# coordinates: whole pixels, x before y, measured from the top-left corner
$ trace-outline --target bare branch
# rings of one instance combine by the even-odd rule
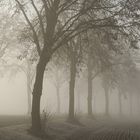
[[[31,2],[37,14],[40,24],[40,25],[42,32],[44,41],[45,43],[45,35],[44,26],[41,15],[40,14],[34,2],[34,0],[31,0]]]
[[[41,55],[41,51],[39,42],[37,34],[33,26],[28,17],[23,8],[22,4],[17,0],[15,0],[19,6],[19,7],[21,10],[25,18],[31,29],[33,33],[34,42],[35,42],[37,49],[39,55]]]
[[[62,11],[63,12],[77,2],[79,0],[76,0],[72,1],[68,2],[68,1],[59,6],[60,11],[59,9],[58,13],[59,15]]]

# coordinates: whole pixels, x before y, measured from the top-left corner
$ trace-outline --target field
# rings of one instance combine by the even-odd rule
[[[95,120],[88,118],[81,118],[80,121],[82,125],[77,125],[71,124],[65,121],[65,119],[63,118],[55,119],[55,118],[48,122],[48,123],[46,127],[46,131],[48,135],[48,140],[140,140],[140,123],[136,122],[125,121],[121,121],[109,119],[93,119]],[[30,119],[24,116],[1,116],[0,119],[0,127],[1,125],[0,132],[0,140],[40,140],[42,139],[30,135],[27,130],[29,129],[30,125]],[[47,138],[41,138],[44,139],[44,140]]]

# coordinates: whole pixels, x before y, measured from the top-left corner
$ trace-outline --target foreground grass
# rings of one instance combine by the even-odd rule
[[[48,140],[140,140],[140,125],[135,123],[130,123],[126,122],[122,123],[122,122],[104,119],[102,119],[98,120],[98,119],[83,118],[79,121],[81,121],[83,125],[77,125],[66,122],[64,118],[54,118],[56,119],[49,121],[46,127],[46,132],[49,137],[47,138],[40,138],[30,135],[27,130],[30,128],[30,124],[25,121],[27,123],[21,124],[13,125],[2,127],[0,129],[0,140]]]
[[[56,121],[49,123],[47,127],[46,128],[46,132],[49,138],[49,140],[63,140],[68,139],[69,136],[81,127],[79,126],[73,125],[66,122],[54,122]],[[26,125],[28,124],[24,125],[19,125],[4,127],[0,128],[0,140],[42,140],[41,138],[30,135],[27,130],[30,128],[30,125]],[[44,139],[46,139],[45,137]]]

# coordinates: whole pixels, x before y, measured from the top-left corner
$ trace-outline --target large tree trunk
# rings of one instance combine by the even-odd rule
[[[37,66],[36,73],[35,83],[34,85],[33,92],[32,107],[32,129],[33,133],[40,133],[42,130],[41,124],[40,111],[40,101],[42,93],[43,81],[44,73],[46,65],[49,61],[49,59],[50,59],[48,55],[43,52],[44,54],[44,56],[41,56]]]
[[[105,113],[108,117],[109,115],[109,91],[108,87],[104,87],[105,93]]]
[[[92,110],[92,65],[91,56],[91,52],[89,52],[88,57],[88,96],[87,100],[88,104],[88,115],[91,116],[93,115]]]
[[[70,72],[70,76],[69,91],[69,120],[71,121],[75,119],[74,113],[74,109],[75,103],[74,105],[75,100],[74,95],[75,85],[76,71],[76,54],[75,49],[72,48],[72,45],[70,49],[71,49],[71,56],[69,57],[71,57]]]

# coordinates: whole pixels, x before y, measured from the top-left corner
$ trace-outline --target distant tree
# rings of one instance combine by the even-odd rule
[[[25,32],[21,32],[21,31],[17,34],[19,35],[18,39],[18,43],[20,43],[20,47],[18,47],[19,52],[16,56],[18,61],[22,63],[17,66],[20,67],[20,71],[24,72],[25,75],[27,79],[27,95],[28,105],[28,109],[27,114],[30,115],[31,115],[32,103],[31,105],[32,100],[31,95],[32,95],[33,85],[35,79],[36,71],[35,69],[37,61],[37,57],[36,50],[34,48],[33,44],[30,40],[30,39],[25,41]],[[24,24],[23,25],[24,27]]]
[[[68,76],[64,75],[64,72],[60,71],[64,78],[61,77],[61,79],[67,78],[66,79],[68,80],[69,78],[69,108],[68,121],[72,122],[75,121],[75,95],[76,81],[78,77],[80,74],[81,70],[83,66],[82,67],[83,61],[83,51],[82,40],[82,36],[79,34],[78,36],[67,43],[66,46],[62,47],[56,52],[54,57],[58,58],[57,59],[57,62],[56,60],[55,65],[59,67],[59,69],[65,68],[65,73],[70,76]],[[68,73],[69,71],[69,75]]]
[[[19,60],[17,60],[17,56],[18,56],[21,50],[20,49],[18,40],[16,36],[19,34],[21,25],[17,24],[19,23],[19,19],[18,20],[17,16],[13,17],[12,12],[9,11],[10,7],[11,8],[8,4],[3,1],[1,1],[1,4],[4,6],[0,6],[1,12],[0,30],[1,34],[0,35],[0,56],[1,66],[0,64],[1,70],[1,75],[3,72],[3,75],[8,73],[9,71],[9,76],[10,78],[14,76],[19,72],[26,72],[23,65],[17,64],[15,63]],[[30,107],[27,108],[30,108],[30,113],[31,111],[31,100],[30,103]],[[20,23],[23,24],[21,21]],[[5,6],[5,8],[2,7]],[[28,84],[27,85],[28,87]]]
[[[3,68],[4,66],[4,70],[6,73],[6,71],[8,72],[9,70],[9,77],[10,79],[13,78],[20,72],[24,73],[24,75],[25,75],[27,79],[26,83],[27,87],[26,86],[27,90],[27,103],[28,101],[27,110],[27,115],[31,115],[31,95],[33,86],[33,82],[35,77],[35,72],[33,68],[34,67],[29,60],[25,59],[27,60],[22,60],[22,63],[18,63],[20,64],[13,62],[12,64],[8,64],[8,61],[7,63],[2,65]],[[19,61],[19,57],[18,59],[15,61]],[[12,58],[16,57],[18,56],[15,56]],[[31,67],[32,65],[32,69]]]
[[[69,52],[70,64],[70,75],[69,90],[69,119],[68,117],[69,121],[74,121],[75,119],[75,85],[76,81],[77,73],[79,73],[79,68],[81,67],[80,65],[82,64],[80,64],[82,60],[81,61],[82,57],[82,50],[81,41],[81,37],[80,34],[77,38],[77,39],[70,41],[69,46],[69,50],[70,54]]]
[[[130,54],[129,53],[129,52],[124,53],[126,54],[119,55],[118,59],[114,61],[117,61],[113,63],[116,64],[110,69],[104,73],[104,77],[106,77],[106,80],[104,80],[104,85],[107,84],[108,90],[111,88],[115,89],[115,87],[118,91],[118,98],[119,104],[118,102],[119,108],[119,112],[121,116],[122,114],[122,101],[121,103],[122,94],[125,98],[126,96],[126,94],[129,90],[130,92],[130,88],[128,91],[128,89],[130,86],[132,90],[133,89],[129,84],[131,80],[127,77],[131,77],[132,79],[133,71],[132,73],[133,69],[135,72],[135,65],[132,59]],[[107,102],[109,97],[107,94],[106,98],[106,102]],[[108,80],[108,84],[107,82]],[[108,105],[108,103],[106,104]],[[106,107],[108,108],[110,107]]]
[[[19,42],[17,38],[21,30],[21,28],[24,24],[25,26],[24,22],[20,21],[21,20],[17,17],[19,16],[14,16],[14,14],[12,10],[12,6],[11,3],[5,2],[6,1],[1,1],[0,6],[1,13],[0,30],[1,34],[0,35],[0,52],[1,70],[2,68],[1,73],[3,72],[5,75],[8,71],[10,73],[9,77],[11,78],[12,75],[12,77],[16,75],[17,73],[23,71],[27,76],[28,74],[27,79],[29,79],[31,75],[26,73],[28,73],[30,72],[27,72],[25,66],[21,64],[18,64],[17,60],[18,62],[19,58],[18,60],[17,58],[21,52],[21,50],[24,48],[20,47],[19,46]],[[29,100],[31,100],[31,90],[29,87],[30,86],[28,82],[30,80],[27,80],[27,88],[28,86],[27,94],[30,89],[30,97],[28,93],[28,97],[28,113],[30,112],[31,114],[31,101],[30,102]],[[20,46],[22,46],[21,43]],[[19,24],[20,22],[20,26]],[[24,55],[23,53],[22,55]],[[17,65],[16,63],[17,61]]]
[[[107,71],[109,71],[113,65],[115,65],[113,61],[114,58],[113,57],[114,53],[116,56],[118,52],[122,51],[122,49],[124,49],[119,46],[114,45],[116,41],[113,37],[113,34],[117,31],[110,30],[112,29],[108,30],[104,29],[106,30],[96,30],[92,32],[88,33],[88,39],[87,37],[88,45],[88,50],[87,54],[88,54],[87,62],[88,80],[88,115],[90,116],[94,115],[92,113],[92,83],[94,79],[95,78],[101,74],[103,73],[107,73]],[[105,84],[107,84],[107,78],[105,78]],[[102,86],[105,87],[107,93],[107,85]],[[119,40],[120,39],[116,40],[119,41]],[[107,96],[107,94],[105,95]]]
[[[49,73],[49,76],[52,81],[52,82],[56,89],[56,93],[57,105],[57,114],[60,114],[61,112],[61,96],[60,98],[61,92],[61,88],[68,79],[67,72],[67,70],[63,64],[60,62],[63,62],[59,60],[61,60],[58,56],[54,58],[58,59],[56,60],[53,59],[52,64],[51,62],[50,66],[47,71],[48,71],[46,74],[46,75],[48,79],[47,73]]]

